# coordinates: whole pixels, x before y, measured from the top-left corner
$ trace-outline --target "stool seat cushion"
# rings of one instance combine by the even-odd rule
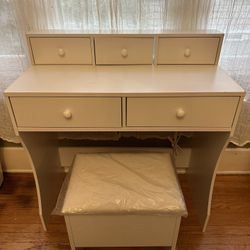
[[[140,152],[138,153],[100,153],[78,154],[75,159],[69,180],[62,209],[62,214],[158,214],[175,214],[186,215],[186,209],[185,204],[170,157],[169,153],[162,153]]]

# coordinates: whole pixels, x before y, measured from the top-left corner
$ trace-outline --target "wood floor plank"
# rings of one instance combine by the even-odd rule
[[[193,244],[189,245],[187,244],[181,248],[178,249],[183,250],[250,250],[250,247],[245,245],[235,245],[223,244],[217,245],[219,244],[209,245],[197,245]]]
[[[2,245],[1,243],[0,249],[9,250],[56,250],[60,249],[65,250],[70,250],[70,248],[68,244],[65,245],[61,244],[50,244],[42,243],[38,244],[28,243],[3,243]]]
[[[192,203],[192,198],[185,175],[179,175],[181,185],[187,205],[189,216],[182,220],[178,241],[179,250],[250,250],[250,175],[222,176],[218,176],[216,180],[213,198],[211,216],[206,233],[201,233],[195,210]],[[0,249],[7,250],[41,249],[42,250],[70,249],[65,225],[63,217],[57,216],[52,216],[51,222],[48,228],[48,232],[43,231],[38,212],[38,206],[34,180],[32,174],[5,174],[5,180],[3,185],[0,189]],[[135,250],[140,250],[144,249],[159,250],[163,248],[131,248],[124,249]],[[125,248],[112,248],[112,250],[121,250]],[[105,250],[101,248],[97,250]]]
[[[11,223],[5,224],[1,224],[0,229],[0,233],[39,233],[43,233],[44,231],[42,227],[40,222],[37,224],[33,224],[35,223],[30,224],[26,223],[22,224],[9,224]],[[66,229],[63,224],[59,223],[61,224],[50,224],[49,227],[49,232],[64,233],[66,232]]]

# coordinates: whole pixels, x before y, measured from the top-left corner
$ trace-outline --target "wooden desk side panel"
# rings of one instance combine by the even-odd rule
[[[22,140],[22,144],[26,151],[29,157],[31,164],[35,180],[38,198],[39,208],[39,214],[45,231],[47,229],[47,225],[49,222],[50,215],[54,208],[65,176],[64,170],[60,164],[59,154],[57,144],[57,138],[56,133],[20,132],[20,136]]]
[[[8,110],[8,114],[9,113],[13,128],[14,132],[16,136],[19,136],[19,134],[15,118],[15,115],[13,110],[12,107],[10,100],[10,98],[5,96],[5,103]]]
[[[205,232],[208,221],[209,220],[214,183],[216,175],[216,170],[223,151],[227,145],[230,132],[206,132],[200,133],[198,132],[194,134],[193,139],[192,151],[191,155],[190,166],[187,171],[189,176],[190,184],[192,190],[193,198],[194,202],[196,206],[198,216],[204,232]]]
[[[232,137],[236,128],[239,116],[241,112],[242,107],[244,100],[244,96],[241,96],[239,100],[236,112],[235,111],[234,119],[231,129],[230,137]]]

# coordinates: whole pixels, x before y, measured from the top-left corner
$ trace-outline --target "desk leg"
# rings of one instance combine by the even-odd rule
[[[59,154],[58,151],[56,133],[20,132],[20,137],[21,137],[23,146],[26,150],[29,156],[29,157],[33,171],[37,191],[39,207],[39,213],[43,227],[46,232],[47,226],[51,213],[55,206],[60,189],[65,175],[63,169],[60,164]]]
[[[202,226],[202,231],[205,232],[208,221],[209,220],[211,205],[213,190],[217,167],[222,153],[224,149],[227,145],[230,132],[204,132],[202,133],[195,133],[193,140],[192,154],[191,155],[190,166],[188,170],[189,180],[192,191],[193,199],[196,206],[197,212],[200,222]]]

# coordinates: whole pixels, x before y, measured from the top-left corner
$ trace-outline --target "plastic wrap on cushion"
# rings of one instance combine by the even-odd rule
[[[63,205],[62,210],[62,214],[160,214],[175,214],[186,215],[187,213],[184,200],[168,153],[150,153],[104,153],[78,154],[75,159],[68,183]]]

